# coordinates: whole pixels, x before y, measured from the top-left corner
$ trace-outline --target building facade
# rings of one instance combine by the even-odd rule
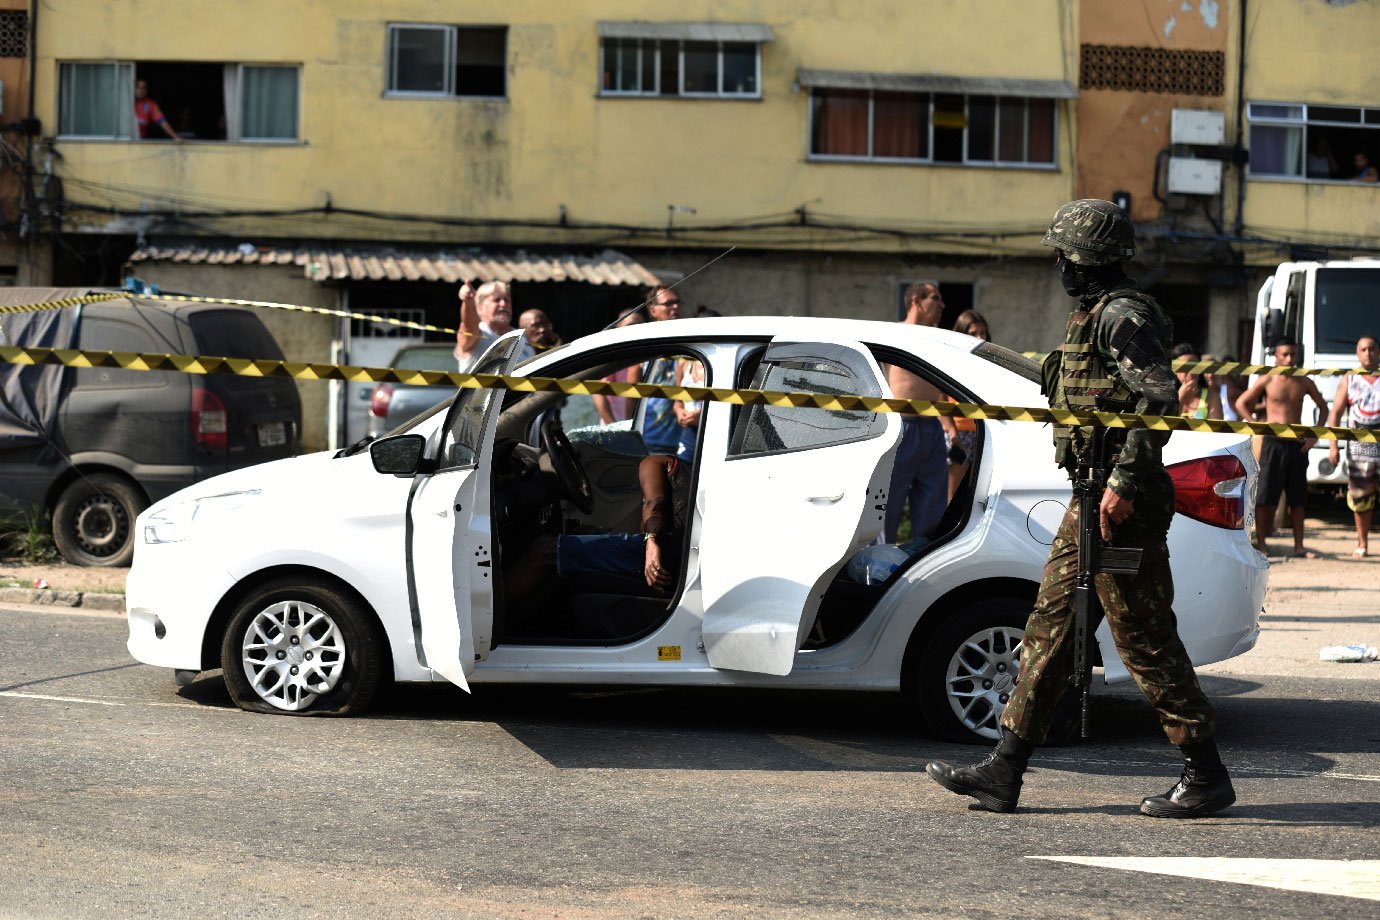
[[[1343,154],[1364,146],[1379,157],[1380,108],[1368,108],[1379,13],[1374,3],[1257,0],[993,0],[981,4],[762,0],[722,3],[360,0],[294,5],[244,0],[233,8],[184,0],[68,0],[41,12],[34,57],[35,110],[45,135],[32,172],[52,225],[40,228],[49,279],[62,284],[114,282],[126,269],[169,290],[403,312],[440,326],[455,324],[454,289],[468,265],[509,262],[517,306],[543,306],[570,335],[589,331],[641,298],[632,277],[677,280],[734,246],[735,251],[684,283],[684,301],[725,312],[897,318],[903,287],[919,279],[940,281],[953,314],[968,306],[985,313],[997,340],[1020,350],[1041,350],[1059,335],[1067,305],[1038,239],[1056,207],[1073,196],[1123,197],[1142,232],[1137,272],[1166,301],[1182,334],[1209,350],[1238,352],[1259,272],[1302,247],[1360,252],[1376,239],[1375,185],[1311,174],[1304,155],[1322,138]],[[392,348],[356,325],[292,314],[271,318],[291,359],[379,358]],[[348,395],[303,391],[317,442],[345,436],[323,420],[350,414]],[[538,264],[550,257],[636,265],[632,275],[553,275]],[[134,97],[140,81],[179,140],[174,140]]]

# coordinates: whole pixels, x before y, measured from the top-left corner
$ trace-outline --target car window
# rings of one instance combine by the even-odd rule
[[[436,370],[453,371],[457,362],[452,345],[439,346],[412,347],[401,350],[394,358],[392,365],[395,369],[416,370]]]
[[[445,470],[472,467],[476,464],[483,437],[487,409],[501,398],[502,391],[495,389],[462,389],[455,398],[456,406],[443,437],[439,457],[439,470]],[[500,349],[498,353],[488,354],[471,372],[478,374],[498,374],[502,372],[506,358],[506,349]]]
[[[87,316],[80,320],[79,347],[86,350],[103,350],[151,353],[160,351],[146,330],[135,324],[111,318]],[[107,388],[157,388],[167,386],[171,375],[164,373],[99,367],[95,368],[76,368],[74,387],[84,389]]]
[[[1041,383],[1041,365],[1030,358],[1006,348],[987,342],[982,342],[975,347],[972,353],[1017,374],[1028,381],[1037,384]]]
[[[880,433],[885,425],[875,412],[753,405],[738,419],[729,456],[736,457],[813,449],[868,438]],[[857,394],[869,392],[852,370],[840,362],[825,359],[792,358],[763,361],[754,376],[751,388],[761,390],[834,394]]]
[[[259,317],[245,309],[237,310],[201,310],[188,313],[187,318],[193,334],[197,354],[224,357],[264,360],[283,360],[283,353],[277,341]],[[225,375],[217,378],[217,386],[230,391],[257,391],[262,389],[265,382],[263,378],[249,376]]]

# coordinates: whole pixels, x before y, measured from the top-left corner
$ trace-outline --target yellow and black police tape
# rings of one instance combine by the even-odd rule
[[[25,365],[48,364],[82,368],[106,367],[142,371],[172,371],[195,374],[225,374],[250,377],[284,377],[296,380],[328,380],[506,390],[516,392],[558,392],[568,395],[607,395],[634,398],[658,397],[689,402],[710,401],[732,404],[893,413],[1115,428],[1273,435],[1281,438],[1380,441],[1380,429],[1359,429],[1099,412],[1044,408],[998,406],[851,395],[623,383],[610,381],[498,375],[236,358],[10,346],[0,345],[0,362]]]
[[[0,306],[0,315],[38,312],[61,309],[92,303],[123,299],[134,301],[160,300],[168,302],[225,305],[308,313],[366,321],[398,327],[447,334],[459,334],[457,329],[404,320],[379,314],[369,314],[318,307],[254,300],[165,294],[149,295],[126,292],[105,292],[30,304]]]
[[[289,311],[331,316],[429,332],[458,335],[458,329],[398,319],[390,316],[274,302],[243,299],[164,294],[136,294],[129,292],[106,292],[31,304],[0,306],[0,315],[61,309],[90,303],[122,299],[224,305]],[[1373,372],[1363,368],[1314,368],[1248,364],[1243,362],[1202,361],[1190,362],[1181,360],[1171,363],[1175,372],[1208,373],[1227,375],[1341,376],[1350,373],[1367,374]],[[1025,357],[1042,360],[1046,353],[1022,352]]]

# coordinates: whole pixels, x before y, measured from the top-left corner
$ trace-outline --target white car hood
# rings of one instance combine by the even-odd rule
[[[191,485],[157,502],[144,512],[145,516],[187,501],[233,492],[257,489],[267,498],[291,495],[294,500],[326,484],[332,477],[327,474],[327,466],[332,463],[336,451],[322,451],[258,464],[225,473]],[[346,463],[349,459],[343,458],[336,463]]]

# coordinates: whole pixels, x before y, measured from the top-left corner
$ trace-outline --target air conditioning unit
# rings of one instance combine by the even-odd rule
[[[1171,119],[1171,143],[1191,145],[1222,145],[1225,139],[1225,113],[1209,110],[1173,109]]]
[[[1184,157],[1170,157],[1167,176],[1167,191],[1172,194],[1205,195],[1216,195],[1220,193],[1222,177],[1222,164],[1220,160],[1199,159]]]

